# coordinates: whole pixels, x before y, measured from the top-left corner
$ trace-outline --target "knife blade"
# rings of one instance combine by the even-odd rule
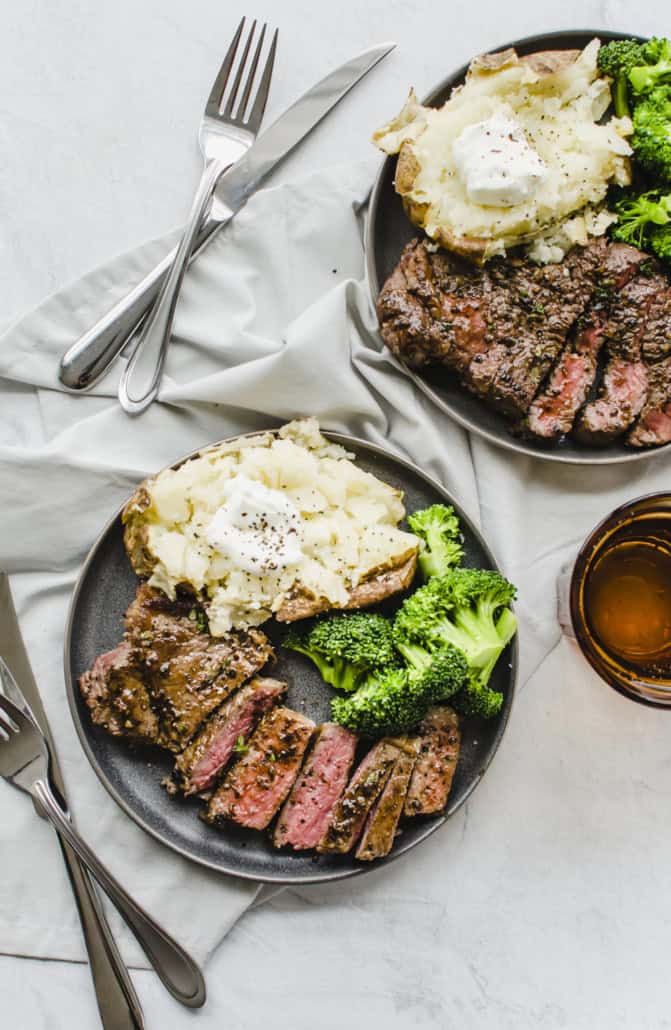
[[[79,912],[102,1024],[105,1030],[143,1030],[144,1023],[141,1005],[113,937],[100,902],[88,874],[67,844],[61,842],[61,847]],[[61,799],[66,802],[65,788],[54,745],[53,739],[19,626],[7,574],[0,571],[0,653],[20,687],[21,693],[15,695],[5,683],[5,690],[12,701],[37,723],[48,740],[53,758],[51,769],[51,779]],[[27,699],[29,707],[26,711],[21,694]]]
[[[221,178],[209,215],[203,222],[190,259],[194,259],[213,237],[243,205],[254,190],[267,176],[323,119],[366,74],[395,47],[396,43],[388,42],[367,49],[329,74],[301,97],[263,133],[259,136],[246,155],[252,159],[241,168],[234,164]],[[114,360],[139,329],[148,311],[156,298],[176,252],[175,249],[129,293],[73,344],[64,353],[59,366],[59,379],[68,389],[80,391],[89,388],[107,371]]]
[[[381,60],[397,45],[393,42],[386,42],[369,48],[332,72],[310,89],[282,114],[222,176],[215,191],[215,202],[211,215],[216,220],[225,220],[240,209],[268,176],[324,118],[341,99]]]

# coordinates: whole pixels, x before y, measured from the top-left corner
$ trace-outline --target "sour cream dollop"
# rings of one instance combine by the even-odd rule
[[[522,128],[515,119],[503,115],[495,115],[486,120],[466,127],[455,140],[453,146],[453,158],[456,169],[470,200],[474,203],[483,206],[512,207],[533,197],[548,172],[547,167],[539,155],[529,144]]]
[[[225,491],[226,502],[215,513],[206,531],[206,539],[212,548],[230,560],[234,566],[254,575],[261,576],[299,563],[303,557],[302,544],[302,520],[299,510],[282,491],[270,488],[243,475],[239,475],[230,481]]]

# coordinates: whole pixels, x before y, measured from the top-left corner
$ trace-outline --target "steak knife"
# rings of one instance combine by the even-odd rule
[[[290,153],[369,71],[395,47],[395,43],[387,42],[367,49],[329,74],[301,97],[264,132],[248,150],[243,161],[237,162],[222,177],[216,191],[211,211],[202,225],[191,256],[191,261],[222,227],[230,220],[272,170]],[[65,352],[59,366],[59,379],[71,390],[85,390],[101,377],[138,329],[157,296],[176,251],[172,251],[145,279],[117,304]]]
[[[87,872],[69,846],[61,841],[61,848],[79,913],[101,1020],[104,1030],[143,1030],[144,1024],[141,1006],[132,982],[116,945],[99,899]],[[14,605],[7,574],[0,571],[0,652],[29,703],[30,712],[25,713],[34,718],[49,741],[53,757],[52,774],[53,784],[61,798],[65,801],[65,789],[48,723],[22,637]],[[23,707],[20,695],[9,697],[19,708]]]

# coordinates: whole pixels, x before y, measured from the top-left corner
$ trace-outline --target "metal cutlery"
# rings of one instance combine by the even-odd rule
[[[365,75],[395,47],[395,43],[384,43],[368,49],[333,71],[299,98],[269,129],[260,136],[244,157],[222,176],[215,191],[212,206],[198,232],[191,258],[195,257],[219,229],[224,226],[264,179]],[[161,283],[176,254],[174,250],[134,289],[67,350],[60,363],[59,376],[64,385],[75,390],[85,389],[101,377],[132,336],[156,296]],[[235,177],[231,180],[238,202],[237,208],[230,203],[228,182],[235,171]]]
[[[47,740],[35,722],[20,708],[9,699],[8,694],[20,695],[20,690],[5,662],[0,658],[0,680],[9,685],[0,696],[0,775],[18,789],[30,795],[37,806],[92,874],[114,904],[135,936],[165,986],[176,999],[190,1007],[201,1007],[206,997],[205,983],[199,968],[186,952],[136,903],[100,861],[90,847],[73,827],[67,811],[52,788],[50,775],[51,755]]]
[[[232,73],[245,22],[243,17],[213,85],[202,116],[198,136],[204,164],[201,180],[193,202],[188,222],[174,260],[162,285],[157,299],[142,327],[137,344],[127,363],[119,385],[119,399],[122,407],[130,414],[138,414],[150,405],[158,392],[166,353],[169,343],[178,295],[203,216],[211,202],[215,187],[224,170],[252,145],[260,126],[268,97],[279,31],[274,32],[270,48],[254,97],[252,92],[267,26],[263,25],[250,62],[250,53],[257,22],[253,21],[234,79]]]
[[[104,911],[88,873],[72,849],[59,838],[64,859],[80,918],[103,1030],[144,1030],[142,1009],[131,979],[113,937]],[[0,651],[16,679],[6,679],[0,686],[13,703],[38,725],[50,743],[52,758],[51,774],[53,787],[65,805],[65,790],[49,729],[20,630],[6,573],[0,573]],[[14,688],[17,680],[21,681],[22,691]]]

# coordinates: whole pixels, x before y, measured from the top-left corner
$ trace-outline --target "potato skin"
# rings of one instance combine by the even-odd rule
[[[151,505],[151,500],[147,486],[150,480],[145,480],[140,484],[123,509],[121,518],[124,526],[124,545],[133,569],[141,579],[150,576],[156,561],[149,551],[147,544],[147,524],[144,518],[144,514]]]

